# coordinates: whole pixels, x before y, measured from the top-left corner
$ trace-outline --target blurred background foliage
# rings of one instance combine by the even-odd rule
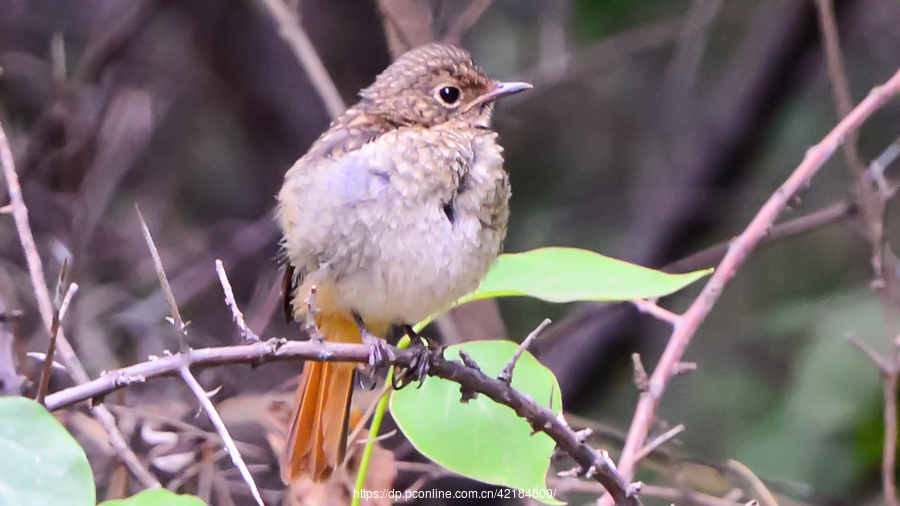
[[[95,375],[176,346],[166,307],[135,217],[138,203],[153,233],[196,348],[239,342],[215,276],[213,259],[222,258],[249,323],[261,336],[300,336],[278,313],[277,231],[270,213],[285,171],[328,125],[329,117],[316,91],[261,2],[174,0],[84,0],[80,2],[0,0],[0,117],[10,136],[36,237],[52,283],[67,257],[71,279],[81,286],[65,328],[88,368]],[[292,0],[304,27],[347,104],[404,46],[435,40],[459,41],[492,77],[532,81],[536,89],[504,102],[495,116],[514,190],[507,252],[551,245],[577,246],[657,268],[734,237],[822,135],[837,122],[814,3],[809,0]],[[699,370],[673,381],[660,407],[660,427],[684,423],[688,429],[672,444],[666,470],[643,478],[712,492],[721,487],[695,468],[722,470],[730,458],[749,466],[787,504],[879,504],[883,401],[878,370],[844,339],[848,332],[885,353],[897,328],[872,289],[871,251],[852,212],[840,211],[826,223],[759,248],[738,273],[687,351]],[[506,335],[518,341],[548,315],[557,323],[536,345],[535,354],[559,376],[569,412],[607,427],[612,452],[630,422],[637,396],[629,355],[639,351],[649,370],[664,347],[669,328],[623,305],[557,306],[514,298],[500,302],[501,325],[491,303],[460,309],[436,326],[446,342]],[[834,3],[852,98],[856,102],[900,67],[900,4],[895,0],[838,0]],[[0,310],[21,309],[16,351],[45,349],[46,345],[12,219],[0,216]],[[299,369],[295,363],[202,371],[204,386],[222,385],[217,401],[282,391]],[[788,221],[835,205],[852,209],[852,176],[841,156],[835,156],[781,218]],[[121,418],[133,428],[151,423],[147,412],[175,414],[168,402],[191,403],[182,385],[157,380],[107,399],[135,407]],[[900,107],[895,101],[876,114],[860,131],[859,152],[867,163],[898,138]],[[255,424],[235,433],[259,450],[248,457],[272,475],[261,483],[270,498],[281,494],[273,458]],[[89,451],[101,491],[109,495],[117,463],[84,433],[72,428]],[[239,505],[249,500],[226,458],[220,465]],[[897,238],[898,221],[892,205],[886,216],[886,242]],[[667,308],[684,309],[696,290],[662,301]],[[208,423],[184,409],[184,420],[209,431]],[[147,454],[150,445],[134,433],[135,450]],[[576,505],[597,496],[575,494]]]

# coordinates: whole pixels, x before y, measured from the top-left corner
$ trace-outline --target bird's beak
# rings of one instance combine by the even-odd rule
[[[491,90],[477,98],[468,104],[465,111],[479,105],[494,101],[501,97],[510,95],[533,88],[531,84],[523,82],[503,82],[495,81],[494,86]]]
[[[494,88],[482,97],[487,101],[495,100],[500,97],[510,95],[529,89],[534,88],[531,84],[523,82],[495,82]]]

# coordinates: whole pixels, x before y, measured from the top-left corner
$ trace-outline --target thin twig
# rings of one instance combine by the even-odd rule
[[[638,298],[631,301],[634,306],[641,312],[649,314],[659,320],[676,326],[682,317],[658,305],[656,302]]]
[[[853,107],[848,78],[841,53],[838,29],[833,7],[832,0],[816,0],[817,11],[824,40],[827,67],[832,89],[832,93],[838,115],[843,117],[850,113]],[[857,150],[857,142],[858,136],[856,132],[850,132],[842,148],[846,162],[856,175],[859,178],[866,169]]]
[[[152,257],[155,271],[162,290],[169,306],[173,324],[179,339],[179,346],[182,351],[187,350],[188,346],[186,338],[186,324],[182,318],[169,282],[163,267],[161,259],[145,220],[136,203],[135,208],[139,221],[141,230],[144,238]]]
[[[277,25],[280,35],[288,44],[306,71],[312,83],[322,100],[332,120],[336,120],[344,111],[346,107],[335,85],[308,36],[302,27],[295,13],[288,8],[282,0],[260,0]]]
[[[850,133],[854,131],[870,116],[900,91],[900,70],[883,85],[874,88],[864,100],[817,144],[809,149],[801,163],[763,206],[744,231],[730,245],[728,251],[700,294],[682,316],[680,323],[676,325],[656,368],[651,377],[648,391],[642,393],[632,421],[619,464],[619,470],[625,479],[630,481],[636,470],[635,456],[643,446],[655,417],[655,413],[667,385],[697,329],[712,309],[727,284],[734,276],[738,268],[764,236],[780,213],[801,188],[805,188],[811,179],[844,141]]]
[[[882,198],[886,201],[892,198],[897,190],[897,185],[889,185],[884,175],[885,171],[900,155],[900,139],[898,139],[884,149],[878,157],[870,162],[866,172],[867,176],[878,188]]]
[[[839,202],[808,214],[773,226],[764,238],[760,240],[760,245],[778,242],[788,238],[818,229],[823,226],[851,217],[856,213],[856,206],[845,202]],[[714,266],[721,261],[728,250],[729,242],[714,245],[664,266],[661,270],[666,272],[681,273]]]
[[[442,39],[443,42],[453,44],[459,44],[463,34],[469,30],[481,17],[486,9],[491,5],[492,0],[473,0],[457,18],[455,22],[447,31],[445,35]]]
[[[684,432],[685,428],[684,424],[679,424],[679,425],[669,430],[653,439],[638,452],[635,458],[639,462],[649,455],[664,444],[672,439],[680,433]]]
[[[254,480],[247,467],[234,441],[230,435],[221,417],[210,400],[205,391],[193,375],[187,365],[183,365],[180,369],[180,374],[182,378],[188,385],[206,412],[215,428],[222,439],[223,443],[233,462],[240,472],[244,480],[250,488],[251,493],[259,506],[265,506]]]
[[[511,384],[513,376],[513,371],[517,362],[523,354],[544,329],[551,324],[550,318],[546,318],[532,331],[520,345],[514,354],[504,367],[498,377],[498,379],[508,384]]]
[[[0,161],[6,181],[10,198],[9,204],[23,251],[42,320],[48,332],[52,329],[53,313],[53,306],[45,280],[43,267],[29,223],[28,211],[23,199],[20,185],[6,132],[0,123]],[[100,405],[93,407],[93,414],[103,427],[109,436],[111,444],[121,459],[145,488],[160,488],[160,483],[142,463],[128,446],[113,416],[105,406]],[[56,343],[57,353],[70,376],[78,383],[86,383],[90,380],[85,369],[72,348],[63,330],[59,329]]]
[[[224,292],[226,304],[232,311],[232,318],[237,325],[245,341],[252,342],[260,342],[259,337],[247,326],[243,315],[236,302],[231,285],[221,259],[215,260],[216,270]]]
[[[355,442],[358,438],[362,431],[366,428],[366,424],[373,415],[377,407],[383,396],[387,395],[392,389],[392,385],[389,383],[385,383],[379,393],[370,404],[360,419],[356,424],[347,440],[350,442]],[[345,465],[354,456],[353,452],[347,452],[343,462]]]
[[[36,402],[43,404],[47,391],[52,370],[57,338],[61,324],[66,314],[71,301],[78,289],[77,283],[71,283],[57,311],[55,311],[50,333],[50,340],[43,365],[36,397]]]
[[[179,374],[197,398],[206,412],[221,438],[234,464],[250,489],[251,494],[260,506],[264,504],[254,480],[219,414],[210,400],[206,392],[195,378],[190,369],[190,357],[192,352],[187,342],[186,327],[168,280],[157,249],[144,219],[136,205],[138,217],[144,237],[153,259],[155,271],[158,277],[161,288],[169,304],[170,313],[180,339],[180,347],[181,365],[179,369]]]
[[[752,470],[742,463],[735,460],[729,460],[727,466],[741,475],[749,482],[755,491],[759,501],[764,506],[779,506],[774,496],[762,481]]]

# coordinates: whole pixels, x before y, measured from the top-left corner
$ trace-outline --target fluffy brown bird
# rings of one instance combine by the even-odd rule
[[[383,337],[391,324],[413,323],[451,305],[455,300],[476,288],[499,253],[506,233],[510,187],[503,165],[502,150],[490,125],[495,99],[530,88],[531,84],[497,82],[484,75],[464,49],[450,45],[432,44],[408,51],[378,76],[373,84],[360,92],[361,100],[339,117],[287,173],[278,200],[277,218],[284,235],[283,250],[289,265],[286,281],[286,300],[295,319],[305,321],[310,288],[315,287],[315,323],[327,341],[360,343],[363,336],[356,322],[359,318],[373,335]],[[282,478],[287,484],[304,473],[317,482],[328,478],[345,455],[348,413],[355,366],[351,363],[306,362],[293,411],[291,429],[282,459]]]

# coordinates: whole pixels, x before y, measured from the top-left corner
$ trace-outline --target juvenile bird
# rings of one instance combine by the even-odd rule
[[[465,50],[451,45],[431,44],[404,53],[359,94],[361,100],[340,116],[287,173],[278,198],[277,218],[284,235],[282,246],[288,265],[285,281],[286,309],[299,321],[305,321],[311,287],[315,287],[315,323],[326,341],[359,343],[367,334],[360,331],[360,322],[375,336],[383,337],[392,324],[414,323],[452,304],[455,300],[476,288],[499,253],[506,233],[510,187],[496,133],[490,128],[495,99],[530,88],[528,83],[492,81],[477,67]],[[283,481],[288,483],[305,473],[315,481],[326,480],[342,460],[346,449],[347,419],[355,367],[352,363],[306,362],[292,414],[291,427],[281,464]]]

